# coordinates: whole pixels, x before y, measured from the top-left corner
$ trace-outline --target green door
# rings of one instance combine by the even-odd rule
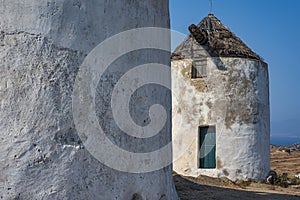
[[[215,126],[208,126],[204,127],[199,127],[199,168],[204,168],[211,169],[216,168],[216,130]]]

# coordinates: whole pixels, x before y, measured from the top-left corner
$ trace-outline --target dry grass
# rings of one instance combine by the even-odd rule
[[[284,152],[278,151],[278,148],[274,147],[272,148],[271,149],[271,169],[277,172],[278,174],[287,173],[290,178],[292,178],[297,174],[300,172],[300,152],[291,152],[291,154]]]

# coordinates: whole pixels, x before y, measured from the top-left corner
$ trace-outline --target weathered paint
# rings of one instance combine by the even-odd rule
[[[77,133],[72,116],[72,92],[75,79],[78,69],[86,55],[97,45],[107,38],[122,31],[134,28],[152,26],[169,28],[168,0],[131,1],[85,0],[30,0],[26,1],[12,0],[2,0],[0,6],[0,142],[0,193],[1,199],[138,199],[177,199],[171,173],[171,166],[150,173],[130,174],[114,170],[99,162],[84,148]],[[160,134],[160,140],[146,141],[132,141],[108,122],[113,116],[100,112],[111,108],[105,104],[98,104],[99,121],[104,127],[108,136],[118,145],[133,151],[147,151],[163,145],[166,140],[170,140],[171,135],[171,124],[168,120],[164,134]],[[124,74],[123,68],[117,68],[124,65],[134,67],[134,61],[148,61],[152,59],[165,64],[169,63],[169,55],[156,51],[148,51],[126,57],[109,72],[114,72],[103,77],[103,81],[108,85],[115,81],[118,76]],[[146,89],[148,101],[161,99],[161,95],[157,96],[151,90]],[[164,93],[163,99],[170,103],[170,94]],[[133,108],[132,114],[135,119],[141,118]],[[100,92],[97,97],[101,100],[108,98]]]
[[[174,144],[174,155],[183,154],[179,159],[174,161],[174,170],[180,174],[196,177],[200,175],[204,175],[216,177],[227,177],[233,180],[246,178],[259,179],[264,179],[270,169],[269,140],[270,133],[269,92],[269,85],[267,64],[261,61],[242,58],[219,57],[215,58],[207,57],[207,77],[195,79],[191,79],[191,73],[192,59],[181,59],[172,61],[172,86],[173,104],[172,116]],[[216,169],[198,169],[198,127],[205,125],[216,125],[216,157],[217,165]]]

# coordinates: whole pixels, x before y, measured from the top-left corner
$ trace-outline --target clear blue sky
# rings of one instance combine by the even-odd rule
[[[272,138],[283,136],[286,138],[294,138],[293,141],[300,140],[300,49],[300,0],[213,0],[213,13],[219,19],[249,46],[255,52],[261,56],[269,65],[271,104],[271,134]],[[188,35],[187,27],[192,23],[197,24],[210,12],[209,0],[170,0],[171,24],[172,29]]]

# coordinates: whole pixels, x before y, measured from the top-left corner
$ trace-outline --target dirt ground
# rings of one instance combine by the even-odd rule
[[[251,184],[247,186],[241,183],[234,183],[226,179],[214,178],[203,176],[199,176],[198,178],[186,177],[174,174],[174,181],[176,186],[177,192],[181,200],[243,200],[250,200],[254,199],[263,200],[300,200],[300,186],[289,186],[288,188],[284,188],[279,186],[275,186],[263,183],[251,182]],[[300,172],[300,152],[292,152],[290,156],[287,152],[279,152],[277,148],[273,147],[271,150],[271,169],[276,171],[279,174],[288,172],[289,177],[293,177],[297,172]]]
[[[296,174],[300,173],[300,152],[291,152],[291,154],[284,152],[279,151],[279,148],[277,147],[272,146],[270,149],[271,155],[271,169],[275,171],[279,174],[286,173],[291,177],[295,175]]]

